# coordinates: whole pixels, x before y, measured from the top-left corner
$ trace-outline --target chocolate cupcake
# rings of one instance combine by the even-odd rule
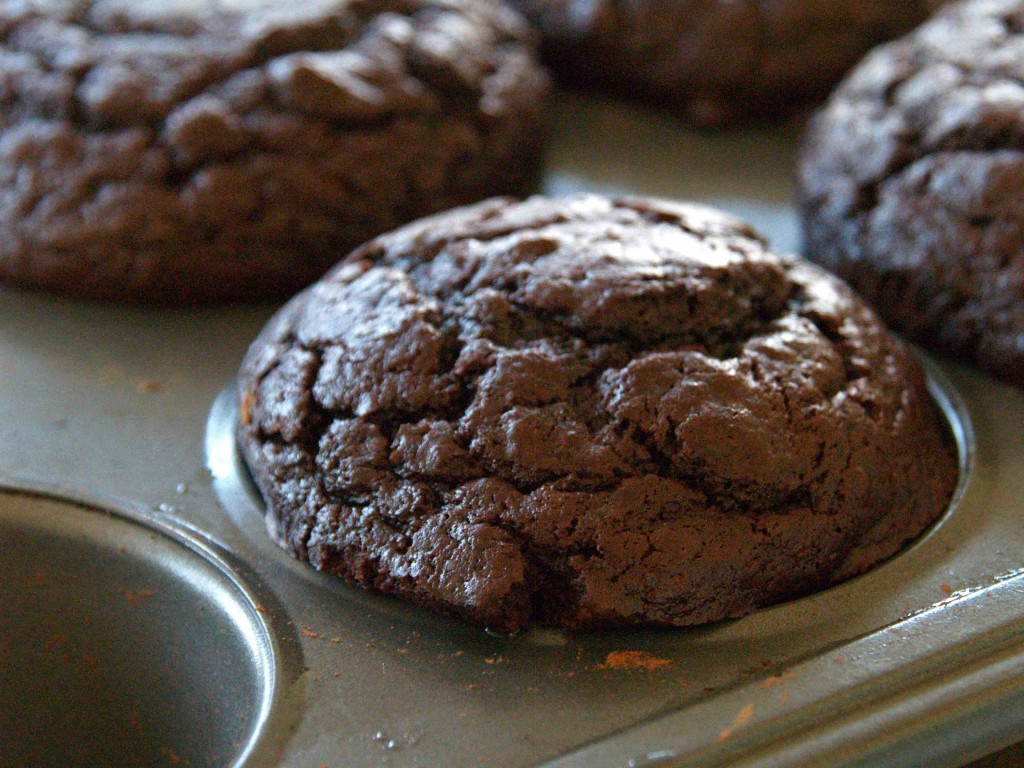
[[[366,239],[424,214],[501,193],[522,194],[530,187],[538,164],[547,78],[536,62],[525,24],[512,12],[492,0],[318,0],[314,2],[174,3],[116,0],[4,4],[0,20],[0,282],[93,299],[174,304],[256,299],[293,294]]]
[[[933,349],[963,360],[1009,382],[1024,386],[1024,152],[1024,1],[976,0],[953,5],[914,33],[873,53],[844,83],[813,122],[799,160],[800,198],[807,256],[839,274],[868,299],[895,329]]]
[[[531,626],[688,625],[734,617],[829,586],[891,557],[944,512],[957,478],[955,460],[915,359],[859,298],[838,279],[798,258],[776,254],[745,224],[711,209],[650,199],[497,199],[424,219],[369,242],[278,312],[251,347],[239,373],[239,445],[267,504],[268,529],[286,551],[353,583],[506,631]]]
[[[543,38],[546,58],[556,71],[573,81],[634,99],[638,98],[700,126],[726,126],[779,119],[804,112],[822,100],[850,67],[874,46],[906,32],[926,19],[937,0],[752,0],[637,0],[627,3],[605,0],[513,0],[513,4],[536,26]]]

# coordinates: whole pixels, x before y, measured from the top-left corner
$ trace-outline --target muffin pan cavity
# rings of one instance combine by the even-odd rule
[[[215,552],[198,539],[156,520],[145,520],[50,497],[8,490],[0,491],[0,536],[4,553],[0,563],[0,729],[5,734],[0,766],[238,766],[253,754],[267,719],[275,683],[275,644],[263,620],[259,604]]]

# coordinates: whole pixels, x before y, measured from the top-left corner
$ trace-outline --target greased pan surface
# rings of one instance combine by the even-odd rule
[[[63,573],[70,591],[95,557],[76,554],[92,540],[113,561],[100,563],[106,591],[126,602],[116,608],[156,610],[150,654],[168,690],[222,691],[220,713],[188,722],[187,728],[146,731],[147,764],[229,765],[334,766],[954,765],[1019,737],[1024,727],[1024,539],[1024,394],[952,363],[932,360],[934,392],[958,440],[964,474],[955,508],[920,541],[885,566],[826,592],[729,622],[701,629],[578,633],[535,632],[506,639],[347,587],[290,559],[264,535],[261,505],[233,448],[233,400],[226,393],[245,348],[275,308],[168,311],[88,305],[2,290],[0,310],[0,479],[11,491],[0,495],[1,546],[19,549],[18,559],[4,555],[3,605],[31,588],[37,570]],[[709,202],[748,218],[782,250],[798,248],[790,179],[796,136],[779,132],[699,135],[630,109],[563,93],[545,186],[551,194],[587,189],[636,192]],[[21,647],[10,638],[65,599],[51,580],[18,620],[4,623],[3,647]],[[6,662],[0,677],[0,727],[17,729],[22,685]],[[199,639],[196,651],[172,656],[175,632],[160,632],[161,620]],[[26,498],[47,507],[46,525],[26,522]],[[122,700],[110,709],[113,718],[132,717],[133,704]],[[23,542],[38,534],[64,543],[48,548]],[[56,695],[40,686],[28,700],[46,702]],[[57,651],[39,657],[60,667],[66,657]],[[131,584],[114,566],[127,557]],[[68,654],[68,675],[86,674]],[[88,511],[50,498],[88,502]],[[149,557],[151,545],[167,556]]]

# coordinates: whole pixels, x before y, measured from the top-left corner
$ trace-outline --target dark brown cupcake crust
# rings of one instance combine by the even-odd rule
[[[178,304],[291,295],[367,238],[426,213],[500,193],[522,193],[530,186],[537,167],[547,79],[535,62],[525,26],[516,15],[490,0],[386,0],[232,3],[157,3],[144,0],[39,1],[0,8],[0,250],[0,281],[89,298]]]
[[[240,446],[268,503],[268,526],[283,548],[329,573],[506,631],[538,623],[570,627],[631,624],[687,625],[734,616],[847,579],[891,555],[943,512],[957,474],[915,362],[850,290],[826,273],[793,257],[777,256],[743,223],[707,209],[655,200],[584,198],[496,200],[425,219],[372,241],[281,310],[251,347],[240,372]]]
[[[841,275],[874,305],[892,327],[932,348],[975,364],[989,373],[1016,384],[1024,384],[1024,178],[1024,3],[1007,0],[977,0],[952,6],[915,33],[874,53],[853,73],[813,122],[800,159],[801,204],[807,256]]]
[[[798,113],[823,100],[847,70],[874,46],[906,32],[924,20],[937,0],[815,0],[635,0],[627,3],[614,0],[513,0],[513,4],[542,32],[546,58],[556,71],[572,80],[631,98],[642,98],[662,109],[667,109],[700,126],[728,126],[755,121],[774,120]]]

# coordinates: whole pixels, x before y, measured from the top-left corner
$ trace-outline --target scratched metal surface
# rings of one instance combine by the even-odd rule
[[[16,747],[0,751],[0,765],[67,764],[75,758],[40,748],[40,709],[54,713],[50,727],[83,744],[113,744],[107,764],[293,766],[613,767],[664,766],[955,765],[1020,738],[1024,730],[1024,478],[1024,393],[949,362],[932,360],[936,393],[959,440],[965,474],[954,509],[929,534],[886,566],[826,592],[712,627],[677,631],[537,632],[505,639],[343,586],[286,557],[264,535],[260,507],[231,441],[234,405],[225,393],[245,348],[274,309],[270,306],[182,311],[90,305],[0,290],[0,486],[0,606],[0,729]],[[800,246],[791,201],[795,134],[782,132],[699,135],[630,108],[563,93],[544,186],[553,194],[585,189],[653,194],[713,203],[753,221],[782,250]],[[615,650],[647,653],[635,669],[607,663]],[[143,670],[154,670],[147,684],[131,684]],[[68,692],[90,690],[83,704]]]

